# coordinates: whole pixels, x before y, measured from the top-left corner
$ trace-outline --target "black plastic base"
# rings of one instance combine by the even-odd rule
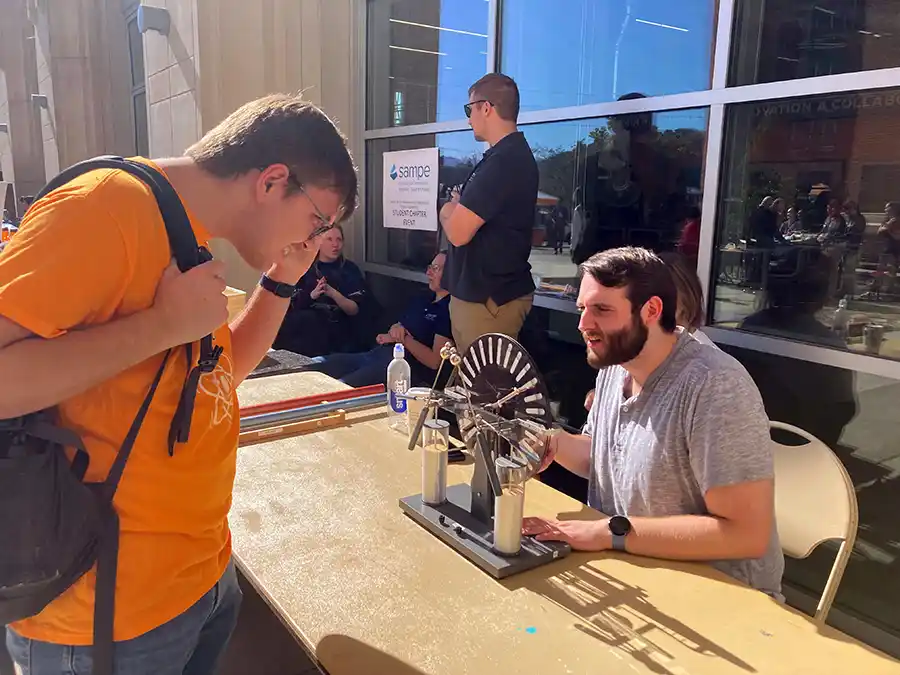
[[[421,494],[400,499],[400,506],[406,514],[485,571],[499,579],[535,568],[566,556],[571,550],[568,544],[557,542],[539,542],[531,537],[523,537],[519,554],[507,557],[493,551],[492,546],[493,535],[492,528],[471,516],[471,488],[466,483],[447,487],[447,501],[440,505],[432,506],[423,503]]]

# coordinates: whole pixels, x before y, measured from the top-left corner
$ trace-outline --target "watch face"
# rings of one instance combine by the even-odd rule
[[[609,519],[609,528],[613,535],[620,536],[625,536],[631,531],[631,523],[626,517],[617,515]]]

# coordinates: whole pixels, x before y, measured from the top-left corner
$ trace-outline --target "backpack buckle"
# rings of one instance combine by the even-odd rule
[[[26,425],[26,417],[22,416],[20,417],[5,419],[0,419],[0,432],[8,432],[12,433],[25,431]]]
[[[198,362],[198,368],[201,373],[210,373],[214,371],[218,363],[219,358],[223,351],[223,346],[215,346],[207,357],[203,357],[202,354]]]

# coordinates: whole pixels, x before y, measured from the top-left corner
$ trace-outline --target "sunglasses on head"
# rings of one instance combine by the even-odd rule
[[[486,103],[491,104],[490,100],[482,99],[483,100],[478,100],[470,102],[464,105],[464,110],[467,118],[470,118],[473,110],[473,105],[480,103]]]

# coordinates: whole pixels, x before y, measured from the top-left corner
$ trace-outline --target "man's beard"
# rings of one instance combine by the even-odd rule
[[[640,355],[646,344],[648,337],[647,327],[641,321],[639,315],[634,315],[630,326],[613,333],[601,334],[603,346],[606,348],[602,354],[598,354],[588,345],[587,350],[587,363],[598,370],[606,367],[623,364],[632,361]],[[589,337],[597,334],[588,333]]]

